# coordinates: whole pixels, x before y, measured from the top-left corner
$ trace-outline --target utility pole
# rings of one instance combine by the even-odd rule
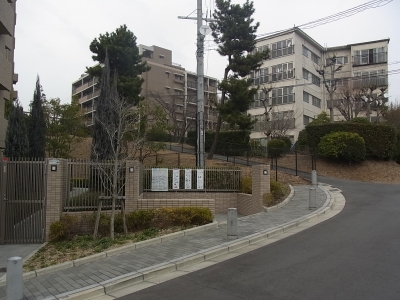
[[[197,49],[196,53],[197,61],[197,113],[196,118],[197,140],[196,166],[200,168],[205,168],[205,142],[204,119],[204,42],[205,34],[208,34],[207,30],[204,30],[204,34],[201,32],[203,23],[203,20],[212,21],[211,19],[203,18],[202,15],[202,0],[197,0],[197,18],[189,17],[177,17],[180,19],[191,19],[197,20]]]

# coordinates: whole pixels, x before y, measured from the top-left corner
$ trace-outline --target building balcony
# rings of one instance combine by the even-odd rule
[[[373,53],[362,55],[354,55],[353,58],[353,66],[359,66],[375,64],[387,63],[388,61],[388,57],[387,52],[381,52],[377,53]]]
[[[92,93],[86,95],[79,99],[79,103],[81,103],[81,104],[87,101],[99,96],[100,95],[100,91],[99,90]]]
[[[0,71],[1,69],[0,76],[0,90],[4,90],[11,91],[12,87],[12,74],[13,76],[12,69],[12,63],[8,60],[6,58],[3,54],[0,53]]]
[[[14,73],[13,76],[13,84],[16,84],[18,81],[18,74]]]
[[[377,76],[379,77],[370,76],[370,77],[353,78],[353,87],[356,88],[369,88],[374,87],[378,88],[380,87],[384,87],[388,85],[388,80],[387,76]]]
[[[14,30],[14,19],[15,13],[12,6],[6,1],[0,1],[0,34],[8,35],[11,36]]]
[[[92,87],[92,86],[97,84],[98,82],[98,80],[93,81],[87,82],[77,87],[73,87],[72,91],[72,95],[74,95],[85,90],[90,87]]]
[[[19,99],[18,98],[18,91],[14,90],[13,90],[12,94],[13,100]]]

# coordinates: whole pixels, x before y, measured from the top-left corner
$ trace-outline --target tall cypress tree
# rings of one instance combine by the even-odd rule
[[[8,118],[8,125],[6,133],[5,147],[5,156],[10,157],[18,158],[19,157],[27,157],[29,154],[29,144],[28,140],[26,124],[25,120],[25,116],[23,112],[23,109],[18,100],[16,100],[11,107],[11,111]]]
[[[38,75],[36,82],[36,87],[34,93],[33,100],[31,103],[31,108],[29,120],[28,136],[30,149],[29,153],[29,157],[34,158],[45,158],[45,143],[46,125],[44,113],[43,102],[45,96],[42,92],[42,88],[40,84],[40,80]]]
[[[107,51],[106,54],[100,82],[100,93],[95,114],[95,119],[93,129],[93,133],[91,157],[94,160],[109,160],[113,158],[113,151],[114,153],[113,144],[110,140],[110,135],[106,131],[106,127],[104,122],[108,123],[113,121],[115,117],[113,112],[111,106],[110,100],[114,91],[111,88],[110,72],[110,68],[108,56]],[[117,86],[114,84],[115,88]]]

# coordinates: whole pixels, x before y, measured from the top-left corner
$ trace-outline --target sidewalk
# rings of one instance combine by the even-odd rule
[[[309,195],[309,186],[295,186],[292,198],[285,206],[267,213],[262,213],[240,218],[238,224],[238,240],[227,240],[227,226],[221,222],[218,227],[168,240],[167,236],[155,245],[151,245],[120,254],[102,258],[94,261],[28,279],[24,281],[24,294],[27,299],[58,299],[67,297],[80,292],[96,291],[98,295],[111,291],[148,278],[171,272],[185,265],[192,264],[223,253],[231,245],[239,243],[244,240],[250,243],[249,239],[275,235],[309,220],[311,215],[322,214],[329,210],[333,203],[330,191],[336,191],[328,186],[320,185],[317,189],[317,211],[310,211],[308,207]],[[5,299],[5,286],[0,286],[0,300]],[[80,299],[93,298],[88,294]],[[217,218],[221,220],[222,214]]]

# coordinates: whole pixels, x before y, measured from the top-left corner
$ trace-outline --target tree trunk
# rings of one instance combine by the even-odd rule
[[[127,235],[128,233],[128,231],[126,221],[125,206],[125,202],[126,201],[122,200],[120,202],[121,207],[121,211],[123,222],[124,234]]]
[[[219,135],[222,123],[222,119],[220,115],[218,117],[215,134],[213,142],[208,155],[207,158],[208,159],[213,159],[213,157],[217,144],[219,137]]]
[[[118,186],[117,188],[118,172],[118,159],[115,159],[114,162],[113,170],[112,195],[112,206],[110,222],[110,236],[111,240],[114,240],[114,229],[115,211],[116,199],[118,195],[117,194]]]
[[[98,208],[97,213],[95,224],[94,232],[93,236],[94,240],[97,236],[98,232],[98,228],[100,219],[102,204],[102,200],[99,200]]]

